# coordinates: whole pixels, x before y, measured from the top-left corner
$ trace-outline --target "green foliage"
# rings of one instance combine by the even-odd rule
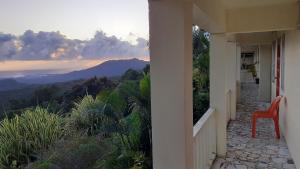
[[[141,152],[135,151],[123,151],[119,149],[116,151],[115,151],[108,156],[103,160],[99,161],[98,162],[94,168],[95,169],[142,169],[149,168],[151,167],[147,166],[145,159],[145,155]]]
[[[121,79],[122,81],[129,80],[139,80],[142,76],[141,72],[131,69],[127,70],[122,76]]]
[[[49,102],[53,100],[57,97],[57,93],[58,93],[60,89],[59,87],[55,85],[50,85],[52,86],[46,86],[39,88],[34,92],[32,100],[33,104],[35,101],[36,105],[41,105],[46,104],[47,106],[48,102]]]
[[[110,168],[114,169],[123,168],[151,168],[151,161],[152,157],[151,148],[151,121],[150,106],[151,108],[150,99],[150,76],[145,74],[143,78],[138,83],[125,81],[120,84],[114,91],[109,92],[105,92],[105,94],[101,94],[96,98],[101,98],[105,103],[105,107],[104,112],[113,120],[112,123],[114,127],[113,134],[114,149],[110,155],[99,163],[98,168]]]
[[[63,133],[62,124],[61,118],[56,115],[48,113],[47,110],[38,107],[33,110],[29,110],[20,116],[18,115],[12,119],[5,118],[0,125],[0,168],[8,168],[15,160],[18,164],[25,164],[29,162],[37,156],[39,151],[45,150],[49,148],[53,143],[60,139]]]
[[[83,82],[72,87],[72,89],[64,93],[62,97],[62,104],[61,102],[62,112],[65,113],[70,112],[72,109],[74,105],[74,101],[78,101],[88,94],[94,97],[100,92],[104,90],[111,90],[115,88],[116,87],[115,83],[110,80],[107,78],[99,78],[95,77],[93,78],[92,78]]]
[[[27,169],[60,169],[60,167],[48,161],[38,161],[33,163],[32,163],[25,168]]]
[[[208,35],[207,33],[201,30],[197,27],[194,27],[193,30],[193,101],[194,99],[193,106],[193,122],[195,123],[199,120],[209,107],[209,41],[206,35]]]
[[[144,74],[150,74],[150,64],[147,64],[145,68],[143,70]]]
[[[208,109],[209,107],[209,93],[207,92],[196,92],[198,93],[194,93],[193,97],[193,101],[195,102],[193,109],[194,109],[193,118],[193,122],[194,124],[197,123],[197,122]]]
[[[249,72],[251,72],[253,77],[257,77],[257,71],[255,65],[256,64],[252,64],[250,65],[249,66]]]
[[[89,135],[93,135],[100,131],[101,124],[103,117],[102,113],[103,106],[101,102],[89,95],[87,95],[79,102],[75,102],[75,106],[72,110],[70,117],[67,120],[67,127],[69,131],[75,129],[75,131],[82,131],[88,134]]]
[[[48,153],[43,161],[49,162],[58,166],[63,169],[91,169],[95,166],[97,161],[103,159],[105,155],[109,153],[111,148],[110,143],[106,143],[105,141],[101,141],[97,138],[93,136],[86,137],[85,135],[80,137],[73,137],[69,139],[63,140],[57,143]]]
[[[48,169],[52,168],[73,169],[96,169],[100,168],[117,169],[139,169],[152,168],[152,144],[150,84],[150,65],[140,72],[129,70],[118,83],[112,81],[105,78],[93,78],[83,82],[76,82],[75,86],[69,88],[69,90],[62,89],[59,84],[50,86],[46,85],[33,92],[33,96],[23,102],[20,100],[15,100],[15,106],[9,118],[5,118],[1,123],[0,132],[0,168],[24,168],[24,165],[31,163],[25,168],[30,169]],[[64,116],[59,116],[57,112],[62,112]],[[41,106],[34,109],[35,105]],[[17,111],[20,115],[14,115]],[[57,114],[47,113],[50,111]],[[47,107],[47,109],[40,108]]]
[[[135,99],[135,106],[139,113],[140,112],[142,123],[141,130],[142,132],[140,140],[140,146],[143,151],[146,155],[147,157],[152,158],[152,135],[151,116],[151,93],[150,80],[150,76],[149,74],[145,74],[143,78],[143,79],[140,80],[139,86],[139,90],[138,94]]]

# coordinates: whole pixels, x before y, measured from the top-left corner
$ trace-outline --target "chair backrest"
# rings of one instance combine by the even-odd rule
[[[268,112],[272,114],[273,116],[277,116],[279,112],[279,106],[282,96],[277,96],[273,101],[269,109],[268,108]]]

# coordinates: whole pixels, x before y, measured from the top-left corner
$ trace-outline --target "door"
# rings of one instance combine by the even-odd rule
[[[280,71],[281,61],[281,39],[278,39],[277,42],[276,63],[276,96],[279,96],[280,94],[280,75],[281,69]]]

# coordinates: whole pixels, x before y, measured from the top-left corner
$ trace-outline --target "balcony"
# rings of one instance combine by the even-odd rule
[[[245,83],[241,85],[241,102],[237,106],[237,119],[229,122],[227,130],[227,153],[225,157],[217,157],[213,164],[211,160],[215,157],[216,151],[216,144],[215,137],[217,136],[212,134],[215,129],[214,110],[210,109],[194,127],[194,165],[195,169],[204,169],[208,168],[219,169],[243,169],[260,168],[297,169],[291,157],[286,143],[283,137],[279,140],[275,139],[274,127],[272,121],[268,119],[260,119],[257,123],[257,138],[251,138],[251,115],[253,111],[267,108],[268,104],[257,101],[258,91],[258,85],[251,83]]]

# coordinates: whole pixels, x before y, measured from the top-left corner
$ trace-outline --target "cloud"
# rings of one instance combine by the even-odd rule
[[[133,45],[130,43],[126,41],[122,41],[114,36],[112,36],[108,37],[104,32],[100,31],[101,32],[97,31],[94,37],[94,38],[87,42],[84,48],[83,47],[82,56],[85,58],[100,58],[109,56],[114,57],[114,56],[123,57],[133,56],[134,57],[146,56],[148,52],[146,48],[146,46],[142,46],[142,44],[141,44]]]
[[[136,38],[137,44],[134,45],[126,41],[123,41],[114,36],[107,36],[103,31],[98,31],[92,39],[85,41],[70,39],[67,38],[59,32],[40,32],[36,33],[28,29],[23,35],[17,37],[13,35],[0,33],[0,60],[58,60],[81,59],[96,59],[107,58],[138,57],[136,58],[148,56],[147,40],[140,38]]]
[[[1,57],[0,58],[4,59],[8,59],[12,58],[12,56],[16,54],[18,49],[16,46],[16,41],[14,36],[13,35],[0,33],[0,56],[3,56]]]

